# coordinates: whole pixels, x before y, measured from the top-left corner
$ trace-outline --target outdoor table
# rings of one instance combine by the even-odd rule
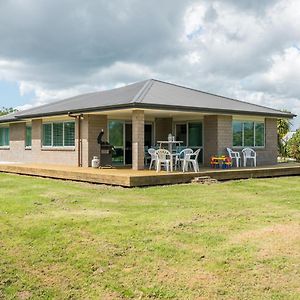
[[[162,146],[162,144],[166,144],[168,145],[168,149],[171,154],[172,154],[173,145],[179,144],[179,145],[183,143],[183,141],[157,141],[158,145],[159,143],[159,148],[163,147]]]

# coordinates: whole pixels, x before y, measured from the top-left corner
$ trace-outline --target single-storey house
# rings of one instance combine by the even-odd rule
[[[194,148],[201,148],[201,161],[204,165],[208,165],[212,155],[226,154],[227,147],[239,150],[248,146],[254,148],[257,153],[258,164],[264,165],[277,163],[277,131],[276,122],[278,118],[294,118],[293,114],[266,107],[228,98],[157,80],[151,79],[114,89],[86,94],[7,115],[0,118],[0,161],[13,162],[56,164],[90,167],[92,158],[99,153],[97,138],[100,131],[104,129],[104,139],[109,141],[115,148],[113,159],[113,164],[117,165],[130,166],[135,170],[144,169],[145,146],[150,147],[156,144],[157,140],[166,140],[169,133],[175,135],[176,139],[183,141],[185,145]]]

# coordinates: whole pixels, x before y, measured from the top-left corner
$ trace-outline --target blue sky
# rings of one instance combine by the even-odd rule
[[[21,97],[19,86],[17,82],[11,82],[0,80],[0,106],[3,107],[12,107],[21,106],[32,102],[34,98],[34,96],[32,93],[28,93],[22,96]]]
[[[124,0],[107,1],[101,0],[89,0],[15,1],[1,0],[0,5],[0,106],[13,106],[22,109],[51,102],[84,93],[108,89],[147,79],[154,78],[245,101],[278,109],[286,109],[300,116],[300,16],[300,0],[154,0],[150,1]],[[300,127],[300,117],[294,120],[295,127]]]

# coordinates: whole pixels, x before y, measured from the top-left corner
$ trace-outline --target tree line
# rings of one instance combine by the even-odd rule
[[[291,127],[291,122],[287,119],[279,119],[277,122],[278,145],[279,156],[280,155],[282,159],[283,158],[292,158],[298,160],[296,161],[300,161],[300,127],[294,134],[288,141],[284,140],[284,138],[289,131],[290,133]]]
[[[17,111],[17,110],[11,107],[9,108],[2,107],[1,109],[0,107],[0,116],[6,115],[10,113],[12,113],[16,111]]]

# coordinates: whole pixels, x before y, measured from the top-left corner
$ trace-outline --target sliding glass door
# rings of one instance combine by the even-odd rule
[[[108,130],[109,140],[110,144],[114,146],[115,151],[113,153],[113,157],[112,159],[113,165],[128,165],[132,164],[132,123],[120,120],[109,120]],[[151,123],[146,123],[144,129],[144,139],[145,147],[150,148],[153,144],[153,127]]]
[[[113,165],[123,165],[124,163],[124,122],[122,121],[109,121],[109,140],[110,144],[114,146],[115,151],[113,151],[113,155],[112,160]]]
[[[194,150],[194,151],[200,148],[202,149],[199,156],[199,162],[203,163],[203,129],[202,122],[184,122],[182,123],[176,123],[175,126],[175,132],[176,140],[183,141],[183,146],[186,146]]]

